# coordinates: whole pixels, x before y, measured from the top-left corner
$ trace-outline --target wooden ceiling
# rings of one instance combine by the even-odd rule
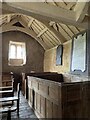
[[[5,2],[0,4],[2,4],[1,10],[2,8],[2,13],[0,16],[0,30],[1,34],[3,32],[16,30],[24,32],[29,35],[30,35],[34,38],[42,45],[45,50],[52,48],[60,44],[62,44],[72,39],[73,36],[78,33],[86,29],[88,29],[88,23],[90,19],[90,15],[88,13],[90,7],[89,6],[89,2],[66,2],[62,0],[62,2],[55,2],[55,0],[49,0],[52,2],[49,2],[46,0],[43,2],[38,3],[34,2],[20,2],[10,3],[12,2],[5,3]],[[18,23],[22,25],[16,25]]]

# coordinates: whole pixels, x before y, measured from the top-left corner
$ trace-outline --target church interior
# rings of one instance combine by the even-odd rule
[[[14,0],[14,2],[7,0],[0,1],[0,114],[1,120],[5,119],[10,120],[16,115],[16,118],[20,119],[21,112],[25,118],[27,118],[27,114],[31,114],[30,111],[33,111],[33,118],[40,119],[47,118],[54,119],[76,119],[85,118],[90,119],[90,2],[86,0],[77,0],[73,1],[63,0],[46,0],[30,2],[29,0],[24,1]],[[28,119],[32,118],[29,115]]]

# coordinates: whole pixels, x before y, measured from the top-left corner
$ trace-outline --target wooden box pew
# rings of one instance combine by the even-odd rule
[[[63,82],[63,75],[61,74],[59,74],[55,72],[41,72],[39,73],[22,73],[22,91],[23,95],[27,98],[25,99],[28,99],[28,89],[27,76],[32,76],[45,79],[58,82]]]
[[[56,82],[40,78],[29,76],[28,77],[28,101],[29,105],[33,108],[38,118],[61,118],[59,119],[63,120],[63,118],[68,119],[73,119],[86,118],[90,119],[90,112],[89,114],[90,108],[90,82],[72,82],[68,83],[64,82]]]
[[[22,92],[25,97],[26,97],[27,91],[27,76],[35,76],[43,74],[49,74],[51,72],[41,72],[39,73],[22,73],[22,83],[21,87],[22,85],[21,90]]]

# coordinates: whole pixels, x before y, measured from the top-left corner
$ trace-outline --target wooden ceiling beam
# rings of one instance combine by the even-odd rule
[[[29,21],[28,26],[29,27],[30,27],[35,19],[33,18]]]
[[[19,22],[24,26],[24,28],[22,27],[12,26],[13,24],[17,22],[17,20],[15,19],[10,22],[10,24],[2,25],[0,28],[1,32],[0,30],[0,33],[8,31],[12,31],[15,30],[23,32],[31,36],[36,40],[40,43],[38,44],[42,44],[41,45],[45,50],[48,49],[48,45],[47,47],[46,44],[44,46],[44,42],[40,39],[38,38],[36,33],[32,30],[28,28],[26,22],[23,22],[25,21],[20,18],[18,18],[18,21]]]
[[[42,46],[45,50],[48,49],[48,46],[44,43],[45,42],[40,39],[42,38],[38,38],[36,32],[36,30],[34,31],[30,29],[27,27],[27,22],[26,24],[25,18],[24,20],[22,16],[20,19],[19,17],[19,22],[24,26],[27,31],[32,31],[33,34],[35,38]],[[35,27],[35,29],[36,29],[36,28]]]
[[[18,22],[18,18],[17,20],[16,18],[12,20],[8,23],[5,23],[10,26],[11,24],[11,26],[17,22]],[[2,25],[2,27],[3,27],[3,26]]]
[[[71,39],[69,36],[62,27],[58,22],[57,24],[59,28],[59,30],[64,37],[65,37],[67,41]]]
[[[35,23],[34,21],[32,25],[36,26],[40,33],[41,30],[43,30],[37,22],[36,20]]]
[[[43,41],[37,38],[36,34],[33,32],[33,30],[28,29],[20,27],[12,26],[8,26],[7,28],[7,25],[0,28],[0,33],[10,31],[20,31],[25,33],[31,36],[36,40],[40,43],[38,44],[42,44],[41,45],[46,51],[47,47],[48,46],[45,46]]]
[[[87,13],[89,6],[89,4],[87,0],[83,2],[81,1],[83,0],[78,0],[78,1],[74,9],[74,10],[76,13],[76,21],[78,22],[82,22],[84,18]]]
[[[46,31],[46,34],[51,38],[52,42],[56,45],[61,44],[60,42],[56,37],[51,31]]]
[[[64,8],[70,10],[76,2],[71,2]]]
[[[42,38],[44,38],[48,45],[49,46],[51,47],[49,48],[54,48],[52,47],[56,46],[50,37],[46,34],[46,33],[42,35]]]
[[[72,30],[71,27],[67,25],[67,26],[73,34],[74,35],[77,33],[75,32],[74,32],[75,28],[74,25]],[[73,30],[73,29],[74,29],[74,30]]]
[[[58,38],[58,42],[62,44],[62,43],[67,41],[66,38],[60,32],[58,32],[53,27],[49,25],[50,24],[50,22],[43,21],[42,19],[38,19],[39,21],[36,20],[36,22],[33,23],[34,24],[34,23],[38,23],[40,25],[40,22],[41,22],[41,24],[44,24],[45,27],[47,27],[50,31],[53,32],[56,36]],[[39,22],[39,21],[41,21]],[[40,27],[38,26],[38,27]]]
[[[62,43],[67,41],[65,37],[59,32],[54,29],[53,26],[50,26],[49,23],[48,23],[44,21],[42,21],[45,26],[51,31],[55,34],[61,44],[62,44]]]
[[[49,49],[54,47],[54,46],[50,40],[49,40],[45,34],[44,33],[41,37],[44,41],[48,47]]]
[[[64,24],[60,24],[62,27],[70,36],[71,37],[74,35],[72,31],[68,28],[68,26]]]
[[[68,26],[74,33],[75,34],[79,33],[80,31],[79,32],[75,26],[72,26],[68,25]]]
[[[29,2],[31,3],[27,2],[28,3],[20,2],[10,2],[6,3],[3,3],[3,9],[6,9],[6,6],[9,12],[11,8],[11,11],[25,13],[25,14],[27,13],[29,15],[33,15],[31,14],[36,15],[37,13],[38,17],[40,16],[45,18],[49,20],[53,19],[57,19],[61,21],[66,21],[64,22],[70,21],[75,22],[75,12],[73,11],[68,11],[64,9],[60,8],[56,6],[52,6],[48,4],[41,2]]]
[[[25,14],[26,15],[31,16],[36,19],[48,22],[50,21],[54,21],[60,23],[60,22],[64,24],[73,25],[77,27],[81,27],[86,29],[88,28],[87,21],[86,22],[78,23],[76,20],[76,12],[74,11],[66,10],[62,8],[60,8],[56,6],[52,6],[45,3],[27,3],[27,6],[26,3],[18,3],[14,2],[16,3],[12,2],[14,3],[3,3],[2,6],[3,6],[2,8],[5,12],[5,10],[17,13]]]
[[[72,38],[70,34],[69,34],[64,25],[64,28],[63,25],[59,23],[59,27],[61,27],[70,38],[71,40]]]
[[[11,14],[7,15],[7,22],[9,23],[11,19],[11,15],[9,15]]]
[[[58,7],[65,8],[66,8],[66,4],[61,0],[61,2],[57,2]]]
[[[38,38],[42,38],[46,39],[44,41],[49,48],[51,48],[51,46],[54,47],[56,45],[52,43],[52,39],[45,33],[43,34]],[[33,30],[35,30],[36,34],[39,34],[40,33],[38,28],[36,27],[38,27],[35,23],[35,21],[32,25]],[[47,27],[47,29],[48,29],[48,28]],[[44,36],[45,36],[46,37],[44,37]]]
[[[39,37],[39,39],[43,39],[44,42],[48,48],[49,49],[52,47],[54,47],[51,42],[51,39],[49,38],[44,37],[45,35],[46,34],[41,34],[43,35]],[[32,25],[32,28],[37,35],[39,33],[39,29],[37,28],[36,23],[34,26],[35,21]],[[47,35],[47,37],[48,37],[48,36]]]
[[[39,30],[36,26],[32,24],[31,30],[32,28],[36,34],[39,34]]]
[[[38,37],[39,37],[43,34],[49,29],[47,27],[43,29],[37,36]]]

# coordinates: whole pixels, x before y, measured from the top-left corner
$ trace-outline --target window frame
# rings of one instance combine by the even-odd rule
[[[26,46],[25,42],[19,42],[9,41],[9,51],[8,56],[9,54],[8,59],[8,65],[11,66],[22,66],[26,64]],[[14,45],[15,47],[15,57],[13,59],[11,56],[11,45]],[[22,50],[21,54],[21,58],[18,58],[17,55],[18,51],[17,53],[17,47],[20,46],[21,46]],[[22,61],[22,63],[18,64],[11,64],[13,60],[13,62]]]

